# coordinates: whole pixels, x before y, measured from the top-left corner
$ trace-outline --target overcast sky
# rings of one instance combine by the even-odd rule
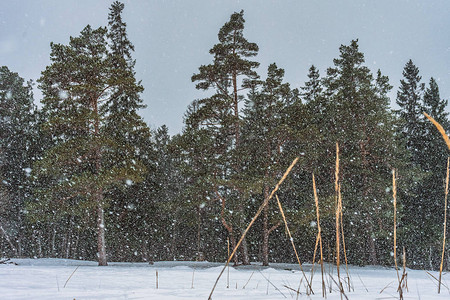
[[[140,112],[152,129],[167,124],[171,134],[181,132],[182,118],[188,104],[194,99],[204,97],[204,92],[197,91],[190,79],[200,65],[210,63],[213,57],[207,52],[217,41],[217,33],[233,12],[244,9],[246,22],[244,34],[249,41],[257,43],[261,49],[256,59],[261,63],[259,74],[265,78],[267,66],[273,62],[286,70],[286,80],[294,87],[300,87],[307,79],[307,70],[312,63],[324,74],[334,58],[338,57],[340,44],[349,44],[352,39],[359,38],[360,50],[365,54],[366,64],[375,72],[378,68],[389,77],[394,89],[392,93],[393,103],[405,63],[411,58],[419,68],[424,82],[428,83],[430,77],[437,78],[442,98],[450,98],[450,1],[408,1],[404,0],[350,1],[307,1],[303,0],[281,1],[257,0],[251,1],[225,0],[221,1],[205,0],[154,1],[134,0],[126,1],[123,15],[130,39],[135,46],[136,76],[144,86],[143,100],[148,107]],[[0,65],[5,65],[25,79],[38,79],[42,70],[49,64],[50,42],[67,44],[70,36],[76,36],[88,24],[94,27],[106,26],[111,0],[80,0],[72,1],[50,0],[2,0],[0,8]],[[36,89],[35,94],[36,101],[40,101],[41,95]]]

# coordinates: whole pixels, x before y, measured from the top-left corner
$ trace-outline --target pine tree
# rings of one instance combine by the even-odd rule
[[[415,254],[417,261],[427,261],[426,267],[436,267],[440,259],[439,252],[440,230],[443,218],[442,203],[442,196],[444,188],[445,171],[448,154],[447,148],[440,134],[432,124],[426,120],[423,120],[423,135],[417,138],[421,143],[421,152],[416,153],[415,160],[420,168],[424,173],[422,181],[418,183],[417,190],[417,198],[412,200],[415,202],[408,212],[410,212],[409,216],[415,218],[411,235],[415,241],[411,246],[417,249]],[[448,117],[449,114],[445,111],[449,101],[440,98],[439,88],[435,80],[431,78],[428,86],[423,95],[423,101],[422,105],[423,111],[427,113],[440,123],[447,132],[450,129]],[[420,257],[417,253],[425,253],[429,255]],[[418,218],[424,223],[417,222]]]
[[[242,91],[250,87],[252,82],[258,78],[257,74],[254,69],[258,67],[259,63],[247,59],[257,55],[258,47],[255,43],[248,42],[243,34],[244,26],[243,10],[239,13],[233,13],[230,18],[220,30],[218,35],[219,43],[213,46],[209,53],[215,57],[212,64],[200,66],[199,73],[192,76],[192,81],[197,82],[196,88],[203,90],[213,89],[216,93],[208,98],[199,100],[195,102],[196,112],[192,113],[187,121],[209,129],[212,139],[216,141],[215,151],[217,155],[214,171],[216,179],[216,189],[215,193],[222,203],[226,202],[228,210],[233,212],[232,220],[227,220],[224,224],[231,236],[243,230],[246,204],[239,178],[240,167],[241,163],[236,151],[240,147],[241,139],[241,120],[239,104],[243,97]],[[245,239],[242,244],[242,259],[244,264],[249,264],[247,244]]]
[[[414,163],[419,164],[420,153],[423,153],[422,144],[422,138],[424,134],[423,109],[424,111],[422,100],[424,88],[424,84],[420,82],[421,78],[418,67],[415,66],[411,59],[409,60],[404,67],[403,74],[404,79],[400,80],[400,88],[397,94],[396,104],[401,108],[397,112],[397,113],[403,123],[402,130],[402,134],[406,136],[408,150],[412,152]]]
[[[308,77],[309,81],[305,82],[305,86],[301,88],[302,92],[301,95],[305,103],[309,103],[320,97],[323,91],[323,86],[322,88],[319,71],[314,65],[312,65],[309,70]]]
[[[395,123],[389,108],[389,100],[386,94],[391,87],[388,83],[388,78],[379,72],[375,80],[368,67],[364,66],[364,55],[359,50],[357,41],[353,40],[349,46],[340,46],[340,57],[334,60],[335,67],[327,69],[326,88],[326,93],[331,99],[330,109],[328,113],[330,119],[328,127],[329,132],[328,139],[339,142],[341,165],[340,176],[342,184],[342,190],[344,209],[344,228],[351,233],[346,235],[346,242],[350,251],[350,260],[359,263],[365,263],[376,264],[383,260],[384,251],[379,251],[385,243],[390,227],[386,226],[390,219],[390,196],[386,191],[386,187],[390,185],[390,177],[391,169],[399,163],[396,159],[401,150],[392,129]],[[334,166],[331,165],[330,176],[332,180]],[[334,147],[329,151],[334,154]]]
[[[139,109],[146,108],[140,95],[145,88],[136,80],[134,71],[135,61],[132,57],[134,47],[127,35],[126,24],[122,18],[124,4],[116,1],[111,5],[108,17],[108,30],[107,34],[110,58],[110,62],[115,74],[112,79],[114,85],[111,89],[111,94],[104,107],[105,119],[104,134],[110,137],[115,141],[114,150],[109,152],[105,160],[110,168],[120,164],[124,160],[133,160],[141,164],[145,165],[147,172],[153,172],[154,168],[154,156],[151,141],[151,136],[149,128],[138,113]],[[133,225],[133,218],[140,217],[134,214],[139,210],[130,211],[129,207],[141,207],[140,203],[149,198],[149,191],[147,185],[151,185],[151,174],[147,174],[144,183],[116,186],[109,194],[110,202],[113,203],[114,212],[107,215],[111,216],[112,225],[111,230],[116,251],[124,252],[123,243],[128,244],[128,254],[123,253],[120,255],[132,255],[143,251],[139,245],[140,238],[130,237],[125,231]],[[150,222],[147,217],[145,222]],[[131,249],[136,247],[140,249]]]
[[[399,130],[406,142],[406,147],[411,154],[410,159],[414,167],[419,170],[414,178],[415,184],[410,190],[409,194],[404,199],[404,212],[402,220],[405,233],[408,238],[406,246],[409,250],[411,261],[417,266],[423,266],[432,267],[432,260],[436,262],[439,251],[437,242],[439,238],[437,227],[443,217],[439,209],[439,199],[442,194],[442,181],[445,176],[446,150],[441,143],[439,134],[424,116],[423,111],[428,112],[439,120],[444,126],[448,127],[447,115],[444,111],[445,101],[441,100],[436,82],[431,79],[429,88],[425,91],[425,86],[421,81],[418,69],[410,59],[405,66],[403,73],[404,78],[400,81],[401,85],[397,95],[397,104],[401,107],[397,112],[402,122]]]
[[[22,256],[28,243],[24,235],[26,225],[25,200],[30,199],[31,188],[29,178],[33,160],[35,156],[34,147],[37,138],[36,121],[36,108],[33,102],[32,83],[26,82],[16,73],[9,70],[6,66],[1,66],[0,71],[0,235],[4,236],[8,244],[4,249],[9,249],[1,254],[8,256],[12,254],[16,256]]]
[[[274,186],[284,171],[285,166],[293,159],[294,154],[285,152],[284,148],[291,137],[291,131],[288,126],[287,107],[295,101],[296,93],[291,90],[288,83],[283,83],[284,71],[274,63],[268,66],[267,79],[261,82],[261,90],[251,93],[246,103],[243,136],[243,143],[240,152],[245,161],[244,175],[249,179],[248,187],[261,199],[268,199],[270,192],[270,188]],[[269,234],[281,224],[280,215],[273,216],[278,210],[275,203],[273,207],[265,206],[262,218],[263,225],[262,234],[262,260],[264,267],[269,264]]]
[[[36,166],[38,176],[48,178],[52,183],[40,191],[39,201],[30,205],[31,209],[37,213],[47,214],[57,210],[59,215],[72,215],[78,217],[91,216],[91,212],[96,211],[90,219],[96,223],[98,260],[100,265],[107,265],[104,210],[109,200],[105,196],[114,185],[123,184],[126,180],[139,181],[144,171],[142,165],[131,158],[121,156],[121,163],[111,167],[110,163],[112,155],[118,152],[118,141],[104,130],[106,119],[112,111],[105,108],[105,102],[120,85],[122,78],[118,75],[107,48],[106,29],[101,27],[94,30],[89,25],[82,30],[79,37],[71,38],[69,45],[51,44],[51,58],[52,64],[43,71],[39,83],[44,96],[43,109],[47,117],[45,128],[51,135],[55,146],[48,150]]]

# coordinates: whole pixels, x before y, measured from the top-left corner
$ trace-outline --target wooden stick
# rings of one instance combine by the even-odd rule
[[[299,159],[299,157],[298,157],[293,160],[293,161],[284,174],[280,180],[272,191],[268,198],[264,200],[264,201],[249,224],[246,229],[243,233],[240,239],[233,250],[227,261],[225,265],[221,271],[214,285],[208,298],[208,300],[211,300],[212,298],[213,293],[217,285],[219,280],[229,263],[232,258],[245,237],[248,231],[249,230],[270,200],[274,195],[279,188],[279,187],[286,178]]]
[[[306,277],[306,275],[304,271],[300,260],[290,231],[288,226],[284,212],[280,201],[277,194],[276,196],[275,194],[280,211],[282,215],[283,220],[285,224],[286,230],[288,232],[289,238],[295,254],[302,273],[306,281],[309,288],[309,291],[313,294],[314,294],[312,290],[311,284]]]
[[[448,194],[449,178],[450,158],[449,156],[447,163],[446,182],[445,190],[444,219],[444,227],[443,240],[443,244],[441,260],[439,276],[438,293],[440,293],[442,273],[444,260],[445,245],[446,239],[446,233],[447,213],[447,204]]]

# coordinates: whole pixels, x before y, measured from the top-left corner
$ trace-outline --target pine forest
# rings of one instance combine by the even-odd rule
[[[413,269],[448,270],[450,263],[447,253],[444,200],[448,189],[448,148],[440,132],[424,113],[431,117],[447,133],[450,129],[448,100],[441,98],[437,78],[422,78],[419,67],[411,59],[405,64],[397,92],[382,70],[371,72],[357,39],[343,42],[330,66],[322,71],[311,64],[305,82],[286,82],[284,67],[274,62],[262,70],[258,61],[259,45],[246,37],[244,11],[234,12],[218,31],[216,42],[207,49],[210,59],[192,71],[191,87],[202,92],[203,98],[192,99],[184,114],[182,132],[170,136],[168,127],[150,128],[139,113],[146,106],[142,94],[145,87],[136,75],[135,49],[122,14],[126,5],[116,1],[105,12],[104,26],[96,28],[88,25],[65,43],[51,43],[50,61],[35,84],[6,66],[0,68],[0,258],[61,258],[96,261],[102,267],[111,262],[201,261],[228,262],[233,265],[314,262],[321,260],[333,264],[394,266],[405,248],[407,267]],[[36,104],[33,93],[34,85],[41,91],[40,108]],[[286,173],[293,160],[296,164]],[[290,245],[295,242],[296,252]]]

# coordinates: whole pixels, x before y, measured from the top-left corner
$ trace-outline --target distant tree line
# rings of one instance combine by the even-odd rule
[[[144,88],[135,75],[134,47],[127,35],[126,24],[122,19],[123,4],[115,1],[110,8],[107,27],[85,27],[78,37],[71,37],[68,45],[51,43],[50,65],[43,71],[37,83],[43,95],[41,110],[34,105],[31,84],[4,66],[0,68],[0,254],[7,257],[53,257],[97,260],[101,266],[110,261],[196,260],[225,261],[228,245],[234,247],[259,206],[269,194],[291,161],[298,155],[301,159],[277,194],[284,208],[302,261],[311,261],[317,232],[312,184],[312,173],[317,180],[325,258],[332,263],[335,249],[334,189],[335,147],[339,142],[343,204],[343,221],[348,259],[351,264],[392,264],[393,238],[392,169],[398,170],[399,247],[406,247],[408,266],[434,268],[439,264],[442,235],[444,182],[448,152],[439,134],[422,115],[426,112],[450,130],[446,101],[440,97],[438,84],[432,77],[425,86],[416,66],[410,59],[405,66],[396,99],[398,110],[391,109],[389,78],[378,70],[375,74],[367,67],[357,39],[339,48],[339,55],[322,76],[314,65],[309,70],[308,79],[299,90],[284,81],[284,70],[273,63],[268,66],[266,74],[259,76],[258,45],[244,38],[244,11],[234,13],[219,31],[217,44],[209,50],[213,60],[199,68],[192,78],[197,89],[207,91],[205,98],[193,100],[185,112],[183,132],[170,137],[166,126],[150,130],[138,112],[144,107],[141,95]],[[242,244],[233,262],[247,264],[254,262],[293,262],[295,258],[276,203],[271,201]]]

